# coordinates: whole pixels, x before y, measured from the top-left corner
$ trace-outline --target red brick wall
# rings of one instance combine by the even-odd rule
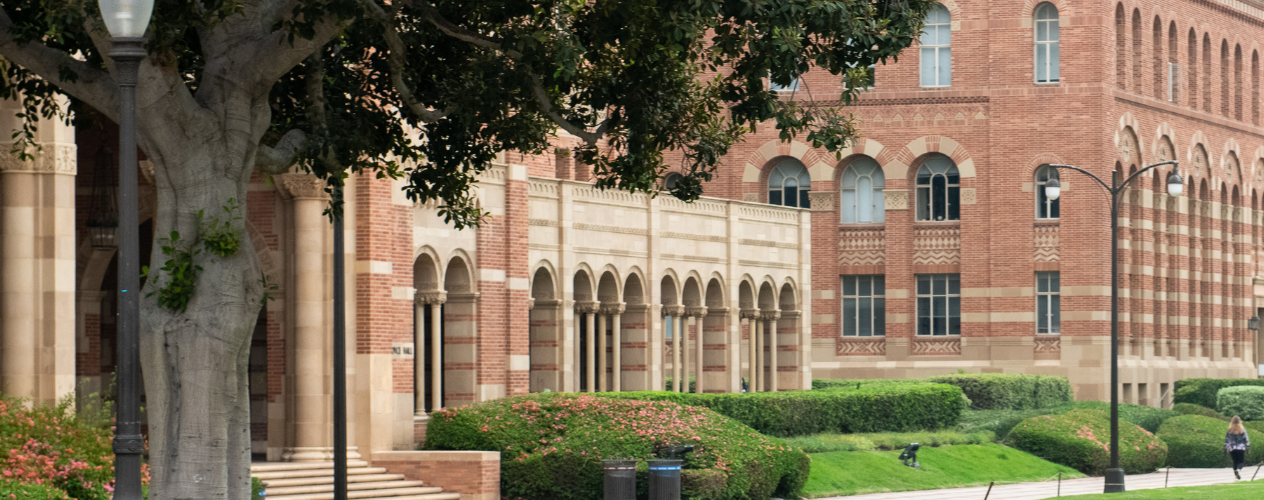
[[[386,468],[388,473],[404,474],[409,480],[421,480],[428,486],[442,487],[445,492],[459,492],[462,500],[500,500],[500,452],[472,451],[397,451],[373,453],[372,466]]]

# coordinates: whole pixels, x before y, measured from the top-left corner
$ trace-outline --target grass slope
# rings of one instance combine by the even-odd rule
[[[947,446],[936,448],[924,447],[919,452],[919,461],[923,469],[919,471],[903,466],[897,458],[900,451],[868,451],[812,453],[811,473],[803,490],[804,497],[812,498],[885,492],[912,491],[985,485],[994,480],[999,484],[1045,480],[1062,471],[1064,479],[1086,477],[1073,469],[1057,465],[1023,452],[997,444]]]
[[[1218,485],[1139,490],[1122,493],[1082,495],[1062,497],[1067,499],[1084,500],[1203,500],[1211,499],[1220,500],[1256,500],[1264,498],[1264,479],[1254,481],[1247,481]]]

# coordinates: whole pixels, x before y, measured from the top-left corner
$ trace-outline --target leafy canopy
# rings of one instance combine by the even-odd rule
[[[482,218],[469,191],[477,173],[486,168],[499,151],[543,152],[558,129],[578,139],[576,159],[592,167],[599,187],[656,193],[660,176],[677,160],[685,175],[670,193],[684,200],[696,199],[731,146],[759,124],[772,120],[785,140],[794,135],[835,152],[857,135],[852,117],[829,105],[781,98],[768,87],[768,79],[784,85],[813,67],[841,77],[847,88],[827,98],[849,103],[870,76],[868,67],[896,57],[918,34],[930,0],[156,0],[148,37],[149,62],[183,83],[195,102],[206,105],[224,94],[216,80],[232,58],[268,58],[268,51],[237,50],[237,45],[273,37],[275,53],[313,48],[279,77],[245,82],[268,91],[271,130],[261,140],[261,159],[281,159],[259,167],[279,171],[296,163],[336,185],[351,172],[367,171],[408,180],[407,194],[415,201],[443,200],[442,213],[461,228]],[[109,82],[108,37],[94,0],[2,0],[0,4],[0,53],[4,58],[0,95],[24,98],[26,128],[16,134],[30,145],[37,116],[72,116],[87,105],[113,117],[118,98],[96,82]],[[70,97],[67,108],[54,99],[60,92]]]

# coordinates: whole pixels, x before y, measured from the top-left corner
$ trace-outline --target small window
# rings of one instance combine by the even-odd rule
[[[917,221],[943,221],[959,219],[959,175],[957,167],[949,158],[941,155],[929,157],[919,168],[916,181],[917,189]]]
[[[669,172],[664,178],[664,187],[669,190],[675,188],[679,182],[683,177],[683,175],[679,173],[675,172]]]
[[[1059,81],[1059,23],[1057,7],[1050,3],[1043,3],[1036,8],[1035,15],[1035,82],[1040,83],[1055,83]]]
[[[1045,185],[1053,174],[1054,168],[1047,166],[1041,166],[1036,171],[1034,187],[1036,203],[1036,219],[1059,219],[1059,200],[1055,199],[1050,199],[1045,193]]]
[[[941,4],[934,4],[927,14],[924,28],[919,42],[920,48],[921,87],[939,87],[951,85],[951,13]]]
[[[799,77],[795,76],[788,85],[782,85],[777,83],[770,78],[770,82],[769,84],[770,90],[778,92],[788,92],[797,91],[799,88]]]
[[[861,157],[852,162],[844,171],[841,182],[840,206],[842,223],[883,223],[885,206],[883,191],[885,184],[883,172],[875,160],[868,157]]]
[[[1036,312],[1037,334],[1060,334],[1060,296],[1059,271],[1050,272],[1036,272],[1037,286],[1036,295],[1037,303]]]
[[[768,199],[769,204],[801,208],[809,208],[808,193],[811,187],[811,179],[805,166],[796,159],[787,159],[779,163],[771,172],[768,179],[769,194]]]
[[[843,276],[842,281],[842,318],[844,336],[885,336],[885,320],[884,275],[856,275],[854,276]]]
[[[917,276],[917,334],[931,336],[960,335],[960,286],[958,274],[929,274]]]

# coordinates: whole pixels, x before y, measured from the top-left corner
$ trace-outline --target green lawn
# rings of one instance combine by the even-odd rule
[[[993,480],[999,484],[1046,480],[1062,472],[1064,479],[1086,477],[1075,470],[1046,461],[1024,452],[996,444],[990,444],[945,446],[937,448],[924,447],[919,452],[920,471],[903,466],[897,458],[900,451],[868,451],[813,453],[810,475],[804,489],[804,496],[810,498],[885,492],[909,491],[986,485]]]
[[[1067,499],[1084,500],[1131,500],[1142,499],[1185,500],[1204,500],[1208,499],[1223,500],[1256,500],[1264,498],[1264,479],[1254,481],[1244,481],[1235,483],[1219,485],[1141,490],[1111,494],[1096,494],[1062,497]]]

